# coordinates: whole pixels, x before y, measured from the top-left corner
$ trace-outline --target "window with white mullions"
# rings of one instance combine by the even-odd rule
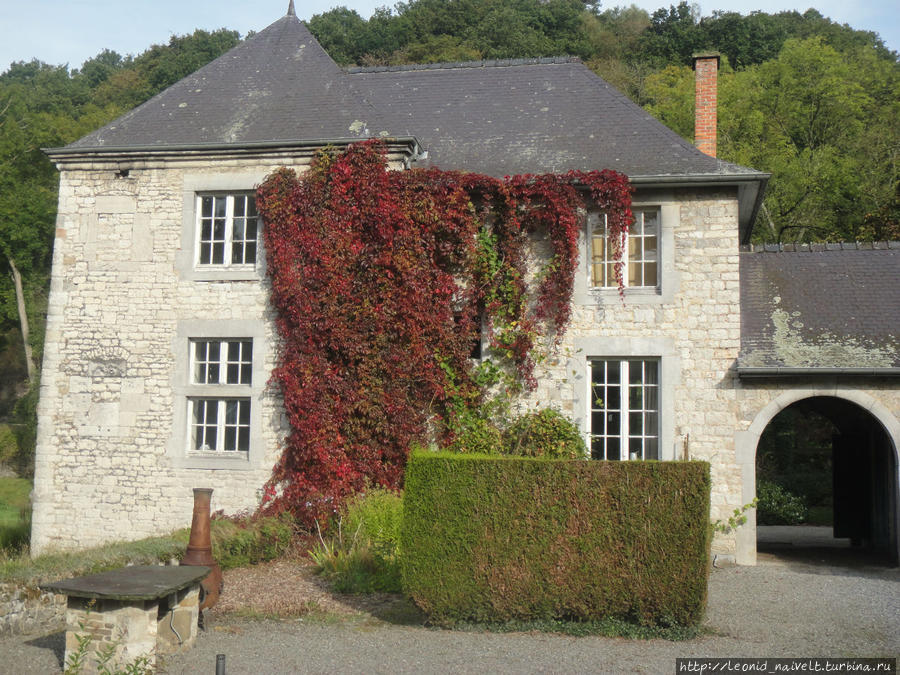
[[[204,395],[188,397],[188,418],[190,422],[190,450],[203,452],[245,452],[249,450],[251,401],[249,396],[239,396],[244,392],[248,393],[252,384],[252,339],[193,339],[189,341],[190,347],[190,385],[202,385],[194,390]]]
[[[606,216],[601,214],[592,227],[590,239],[591,283],[592,287],[612,288],[617,286],[615,271],[616,264],[621,261],[623,282],[626,288],[655,288],[659,286],[659,251],[660,225],[659,208],[634,209],[634,223],[630,226],[624,250],[617,253],[609,246]]]
[[[231,384],[250,385],[252,376],[252,340],[192,340],[192,363],[191,368],[193,384]]]
[[[191,448],[198,451],[234,452],[238,451],[245,452],[249,450],[250,440],[250,400],[241,398],[225,399],[200,398],[188,400],[191,426]]]
[[[258,216],[253,195],[198,195],[197,255],[196,264],[200,266],[239,267],[251,267],[256,264],[258,243]]]
[[[590,435],[592,458],[613,460],[628,459],[659,459],[659,361],[655,359],[640,359],[614,360],[594,359],[590,361],[591,381]]]

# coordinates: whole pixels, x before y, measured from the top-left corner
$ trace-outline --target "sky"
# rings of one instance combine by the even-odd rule
[[[74,69],[106,48],[124,55],[138,55],[154,44],[167,44],[171,36],[191,34],[196,29],[214,30],[222,27],[238,31],[242,37],[250,30],[259,31],[286,14],[289,0],[108,0],[0,0],[0,72],[6,71],[12,62],[36,59],[54,65],[67,65]],[[895,0],[818,0],[814,6],[822,15],[855,28],[877,32],[891,50],[900,51],[900,14]],[[698,3],[703,16],[717,9],[745,13],[756,10],[772,13],[787,10],[806,11],[810,4],[793,4],[788,0],[757,0],[751,8],[742,0],[706,0]],[[303,20],[341,5],[354,9],[367,19],[376,7],[393,4],[383,0],[296,0],[297,15]],[[639,0],[634,3],[651,13],[661,7],[677,4],[678,0]],[[631,2],[602,2],[603,9]]]

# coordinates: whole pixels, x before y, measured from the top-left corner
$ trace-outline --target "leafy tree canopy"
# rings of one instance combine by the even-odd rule
[[[57,203],[57,176],[55,168],[41,149],[65,145],[110,121],[237,44],[239,37],[236,32],[223,30],[210,33],[198,30],[191,36],[173,37],[168,46],[154,46],[140,56],[126,58],[106,49],[76,70],[35,61],[14,63],[0,75],[0,273],[0,334],[7,335],[20,321],[12,277],[13,266],[21,274],[32,343],[39,358],[43,334],[41,322],[45,305]],[[3,340],[3,350],[22,348],[16,341]],[[12,360],[8,353],[0,359]]]

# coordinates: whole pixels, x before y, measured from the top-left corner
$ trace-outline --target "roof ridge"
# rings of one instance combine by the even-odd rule
[[[813,252],[823,252],[855,250],[900,250],[900,241],[888,240],[887,241],[855,242],[826,242],[804,243],[791,242],[783,243],[749,244],[740,247],[741,252],[752,253],[775,253],[786,252],[790,253]]]
[[[390,66],[354,66],[345,68],[346,72],[352,74],[360,73],[391,72],[472,68],[503,67],[530,65],[581,63],[581,58],[573,56],[558,56],[556,57],[545,57],[506,59],[500,59],[458,62],[445,62],[421,64],[410,64]]]

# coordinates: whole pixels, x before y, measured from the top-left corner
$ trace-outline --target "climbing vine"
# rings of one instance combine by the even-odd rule
[[[368,485],[399,486],[411,443],[452,441],[453,417],[482,400],[487,382],[469,356],[484,327],[491,357],[527,388],[533,387],[536,344],[541,334],[557,344],[568,323],[584,206],[581,190],[607,215],[611,247],[620,251],[631,218],[628,178],[611,171],[513,177],[502,180],[476,174],[430,170],[389,171],[379,142],[354,144],[341,154],[322,153],[302,177],[287,168],[276,171],[258,188],[257,205],[266,225],[263,234],[282,353],[272,378],[280,385],[290,429],[285,448],[266,488],[266,508],[291,511],[308,521],[331,512],[348,495]],[[536,253],[533,242],[545,235],[550,254]],[[544,261],[535,274],[535,259]]]

